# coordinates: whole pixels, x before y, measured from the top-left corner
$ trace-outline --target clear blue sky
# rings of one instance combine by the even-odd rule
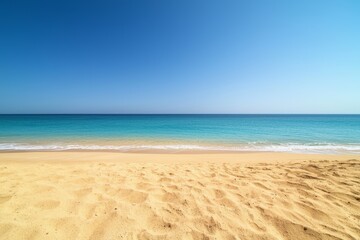
[[[112,1],[38,0],[27,1],[3,0],[0,4],[0,113],[360,113],[360,0],[305,0],[297,1],[281,0],[245,1],[150,0],[137,1],[116,0]]]

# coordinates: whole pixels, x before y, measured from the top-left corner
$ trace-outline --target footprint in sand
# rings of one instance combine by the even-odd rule
[[[59,206],[60,204],[60,202],[55,200],[44,200],[46,201],[37,202],[39,203],[35,204],[36,207],[42,209],[44,209],[48,210],[53,209]]]
[[[225,196],[225,192],[221,190],[217,189],[214,189],[215,197],[217,198],[221,198]]]
[[[146,193],[141,192],[129,189],[121,189],[119,192],[120,196],[124,198],[126,200],[131,203],[141,203],[147,200],[148,194]]]
[[[74,191],[74,194],[79,198],[80,198],[84,197],[92,192],[92,188],[85,188],[83,189],[82,189]]]
[[[0,195],[0,204],[2,204],[8,201],[13,197],[9,195]]]

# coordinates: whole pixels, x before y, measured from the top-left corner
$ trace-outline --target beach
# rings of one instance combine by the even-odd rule
[[[173,154],[100,152],[2,152],[0,158],[0,239],[360,239],[360,155],[333,155],[274,153],[249,153]]]
[[[0,240],[360,240],[360,30],[360,1],[143,1],[0,1]]]

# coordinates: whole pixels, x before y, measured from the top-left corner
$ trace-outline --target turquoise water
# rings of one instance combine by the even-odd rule
[[[126,151],[159,150],[184,151],[188,150],[241,151],[262,151],[320,153],[360,153],[360,115],[0,115],[0,151],[43,150],[109,150]]]

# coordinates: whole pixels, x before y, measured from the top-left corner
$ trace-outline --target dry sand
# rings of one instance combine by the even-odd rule
[[[360,156],[277,154],[144,154],[72,152],[30,153],[0,153],[0,239],[183,239],[360,239]]]

